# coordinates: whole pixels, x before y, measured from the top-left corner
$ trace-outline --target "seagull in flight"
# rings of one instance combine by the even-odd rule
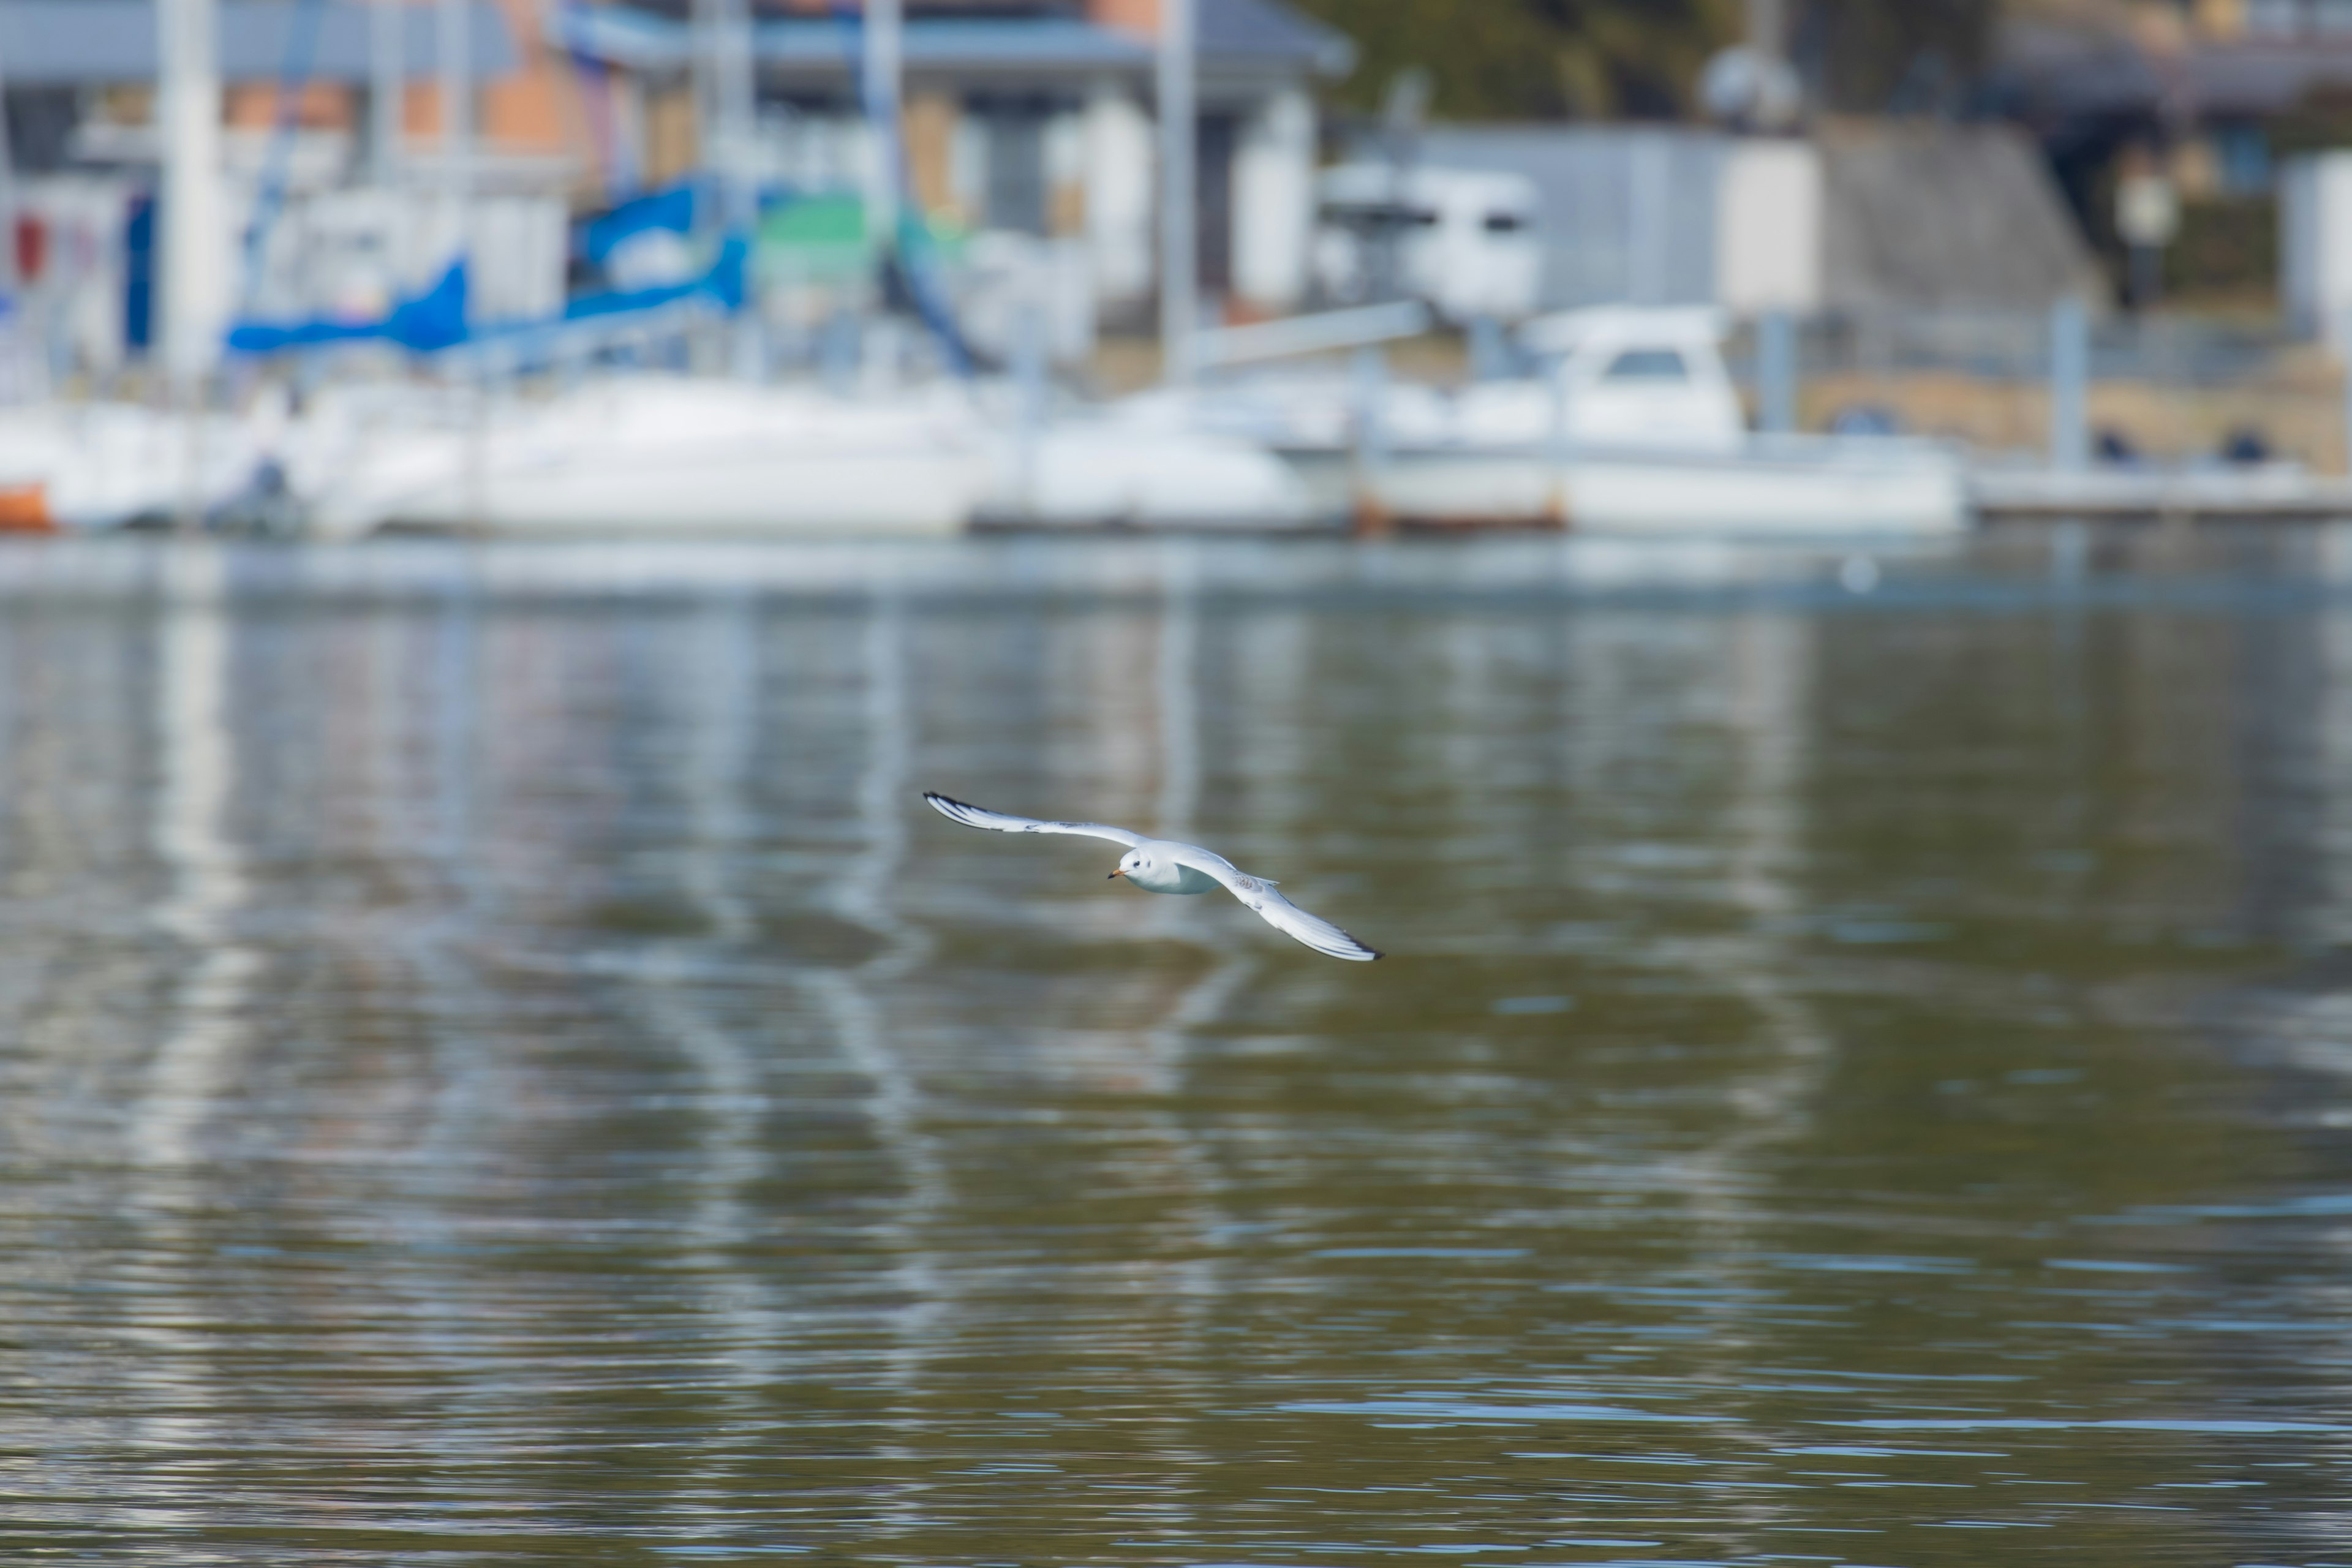
[[[1199,895],[1222,887],[1277,930],[1326,955],[1355,962],[1370,962],[1382,956],[1336,926],[1292,904],[1277,891],[1274,881],[1243,873],[1224,858],[1203,847],[1173,841],[1151,839],[1124,828],[1098,824],[1039,820],[995,813],[928,791],[923,798],[942,816],[963,826],[997,832],[1077,836],[1108,840],[1125,847],[1127,851],[1109,876],[1152,893]]]

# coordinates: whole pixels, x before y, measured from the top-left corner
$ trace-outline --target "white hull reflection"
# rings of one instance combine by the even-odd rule
[[[1727,540],[1495,534],[1470,543],[1214,536],[1045,539],[1030,536],[952,541],[735,540],[383,540],[364,549],[285,550],[230,544],[229,590],[269,591],[287,583],[358,601],[460,591],[520,598],[729,590],[797,597],[893,592],[971,596],[1050,593],[1159,594],[1180,565],[1192,592],[1252,597],[1363,590],[1423,595],[1814,593],[1830,583],[1857,593],[1840,574],[1858,558],[1895,574],[1907,563],[1965,562],[1964,539],[1874,542],[1858,557],[1853,541],[1819,549]],[[142,539],[98,537],[51,541],[39,550],[0,551],[0,606],[69,595],[91,601],[142,600],[152,594],[157,546]]]

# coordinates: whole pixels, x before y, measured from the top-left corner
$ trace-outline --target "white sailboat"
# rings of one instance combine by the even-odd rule
[[[982,429],[950,387],[871,401],[716,379],[631,374],[595,380],[543,402],[508,397],[484,404],[459,392],[428,405],[388,408],[361,394],[321,399],[289,454],[289,477],[319,535],[347,538],[396,527],[520,535],[733,535],[794,534],[941,535],[961,530],[987,488],[990,470]]]
[[[156,355],[166,406],[114,400],[29,402],[0,409],[0,525],[13,531],[95,531],[136,524],[204,521],[251,492],[283,420],[282,407],[264,398],[242,414],[207,410],[205,387],[217,365],[229,308],[230,247],[223,181],[216,0],[160,0],[156,7],[161,164],[159,313]],[[0,161],[10,155],[0,139]]]
[[[251,491],[268,447],[274,420],[268,409],[257,409],[250,416],[158,410],[139,405],[110,401],[82,404],[52,402],[0,409],[0,528],[21,532],[88,531],[210,517]]]

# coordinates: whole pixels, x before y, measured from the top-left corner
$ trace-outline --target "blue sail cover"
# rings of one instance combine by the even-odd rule
[[[401,303],[381,321],[317,321],[290,323],[240,322],[230,331],[226,344],[233,353],[258,356],[353,342],[380,342],[414,353],[430,353],[475,342],[526,336],[576,322],[649,312],[691,300],[705,300],[730,313],[741,310],[747,297],[750,247],[744,236],[729,236],[704,274],[672,285],[583,296],[569,301],[560,318],[471,327],[467,321],[467,286],[466,263],[455,261],[431,290]]]
[[[467,340],[467,271],[463,259],[452,263],[429,291],[399,303],[384,319],[370,321],[320,320],[293,323],[238,322],[228,333],[227,345],[231,353],[259,355],[356,342],[383,342],[415,353],[429,353],[457,345]]]
[[[583,224],[581,231],[581,251],[588,261],[601,266],[622,243],[643,233],[661,231],[687,237],[697,231],[698,204],[705,199],[695,183],[691,181],[621,203],[605,213]]]
[[[562,319],[569,322],[656,310],[694,299],[707,299],[730,313],[740,309],[746,300],[750,247],[745,236],[730,235],[724,239],[710,267],[699,277],[675,283],[632,290],[615,290],[575,298],[567,303]]]

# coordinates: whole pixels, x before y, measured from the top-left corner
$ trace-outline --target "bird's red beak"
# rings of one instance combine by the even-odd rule
[[[1107,879],[1115,879],[1120,878],[1123,874],[1123,869],[1114,869]]]

